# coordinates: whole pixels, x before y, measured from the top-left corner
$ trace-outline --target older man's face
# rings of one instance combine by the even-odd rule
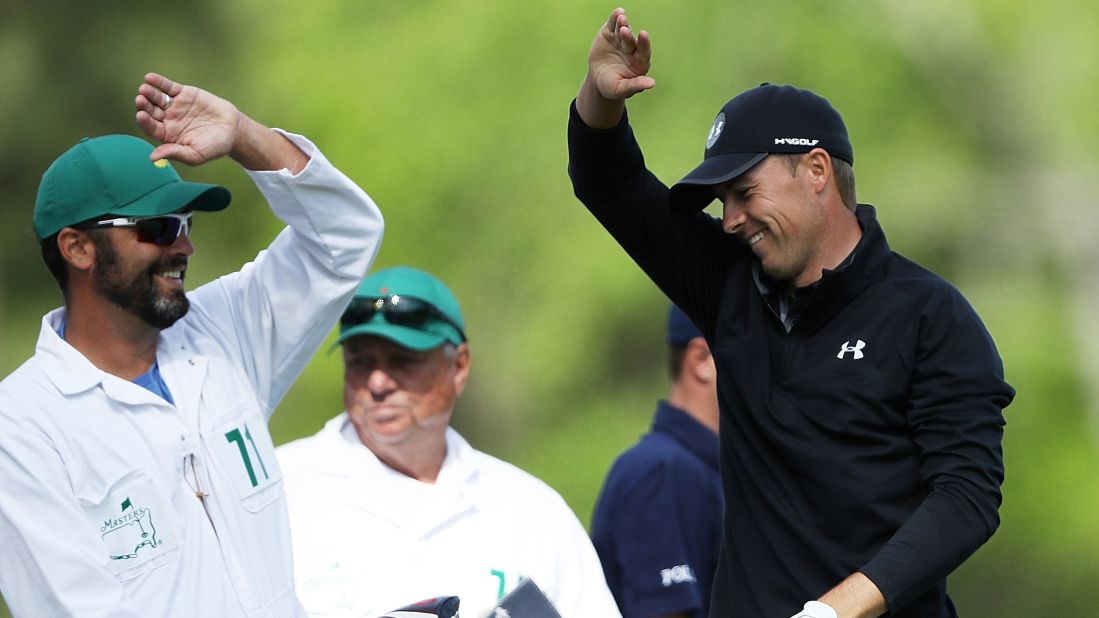
[[[469,360],[468,347],[464,344],[456,348],[443,345],[424,351],[411,350],[386,339],[369,335],[351,337],[343,345],[345,373],[344,406],[366,446],[392,448],[407,445],[412,448],[425,443],[425,439],[442,436],[448,426],[454,404],[464,386]]]

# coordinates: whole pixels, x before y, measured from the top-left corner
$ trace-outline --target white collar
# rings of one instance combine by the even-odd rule
[[[66,319],[66,307],[59,307],[43,316],[38,340],[36,346],[36,357],[41,364],[44,373],[63,396],[74,396],[100,386],[108,396],[123,403],[135,405],[150,404],[170,406],[167,402],[140,386],[99,369],[79,351],[58,335],[57,330]],[[186,364],[192,388],[197,392],[201,389],[201,378],[205,375],[206,359],[189,350],[184,338],[175,326],[160,332],[158,340],[157,358],[161,373],[167,383],[172,386],[172,375],[179,372],[178,365],[181,361]],[[178,394],[172,391],[178,402]]]
[[[324,451],[332,455],[331,460],[315,462],[326,467],[328,472],[350,476],[364,474],[375,478],[394,475],[405,478],[409,478],[386,465],[368,448],[361,441],[346,411],[339,415],[329,420],[318,435],[327,443],[331,443],[334,448]],[[443,486],[454,484],[464,484],[470,481],[477,475],[479,468],[476,452],[466,440],[452,427],[448,427],[445,436],[447,453],[434,485]]]

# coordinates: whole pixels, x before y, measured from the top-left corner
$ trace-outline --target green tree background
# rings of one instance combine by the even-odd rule
[[[406,263],[432,271],[451,284],[466,313],[474,360],[471,384],[456,410],[455,423],[476,446],[520,465],[555,486],[586,523],[603,476],[614,457],[646,430],[653,402],[666,393],[661,327],[667,303],[575,200],[566,176],[565,125],[568,105],[583,75],[590,39],[613,6],[570,0],[540,4],[462,1],[202,2],[0,4],[0,182],[5,225],[0,226],[0,376],[32,355],[41,314],[61,302],[29,228],[38,177],[53,158],[84,135],[136,131],[131,102],[143,74],[150,69],[221,94],[262,122],[307,134],[379,202],[388,228],[377,267]],[[639,0],[628,6],[632,21],[653,34],[655,90],[630,101],[631,116],[653,171],[670,183],[696,164],[712,117],[729,96],[764,81],[798,84],[826,95],[845,116],[856,151],[860,201],[874,203],[894,248],[954,281],[977,308],[1000,347],[1009,380],[1019,392],[1007,416],[1005,502],[998,534],[951,578],[951,588],[963,616],[1086,616],[1099,601],[1096,589],[1099,494],[1099,328],[1092,316],[1099,299],[1095,168],[1099,118],[1092,105],[1099,91],[1099,12],[1077,2],[1008,3],[997,0],[743,3],[697,0],[688,4]],[[235,204],[223,214],[199,217],[189,287],[237,268],[272,238],[280,226],[242,172],[223,160],[183,175],[231,187]],[[341,410],[339,357],[319,353],[284,401],[271,427],[278,443],[309,434]]]

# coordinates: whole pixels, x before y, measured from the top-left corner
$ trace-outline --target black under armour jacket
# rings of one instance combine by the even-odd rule
[[[596,131],[583,124],[573,107],[569,126],[570,172],[576,195],[670,299],[694,320],[710,342],[719,372],[721,463],[726,508],[723,547],[713,589],[711,617],[785,618],[859,570],[883,592],[893,617],[955,616],[944,579],[995,532],[1001,500],[1003,410],[1015,391],[1004,381],[1002,363],[988,332],[962,294],[945,280],[890,250],[872,207],[860,204],[856,214],[864,234],[850,258],[838,269],[824,272],[789,332],[765,301],[755,277],[759,262],[743,240],[722,232],[720,222],[703,212],[685,213],[669,208],[667,187],[648,171],[625,116],[617,128]]]

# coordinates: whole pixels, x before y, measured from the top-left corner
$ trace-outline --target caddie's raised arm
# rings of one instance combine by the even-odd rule
[[[576,98],[577,111],[584,123],[593,128],[608,128],[616,125],[620,120],[627,98],[655,86],[655,80],[647,74],[651,65],[651,44],[649,34],[643,30],[634,35],[624,9],[616,8],[601,26],[594,39],[588,56],[588,71]]]

